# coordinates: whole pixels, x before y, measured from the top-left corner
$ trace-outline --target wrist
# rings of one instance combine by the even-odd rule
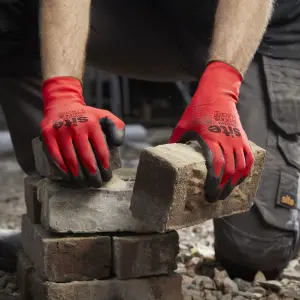
[[[44,103],[44,107],[46,108],[55,103],[60,102],[73,103],[75,102],[79,104],[85,105],[83,97],[83,91],[81,83],[79,80],[73,77],[61,76],[53,77],[48,79],[43,82],[42,87],[42,96]]]
[[[225,75],[229,76],[228,81],[232,80],[230,81],[242,82],[243,78],[243,75],[233,66],[229,64],[224,61],[214,60],[209,60],[206,66],[206,71],[210,71],[213,70],[213,72],[218,72],[222,73],[219,75]]]
[[[192,101],[193,102],[199,103],[199,101],[208,103],[214,102],[222,95],[227,97],[221,97],[223,99],[233,99],[237,104],[239,93],[240,87],[243,79],[242,75],[236,69],[229,65],[223,62],[219,61],[213,61],[208,64],[203,74],[200,79],[198,87]]]

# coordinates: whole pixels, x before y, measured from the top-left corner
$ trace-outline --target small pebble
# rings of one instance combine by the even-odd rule
[[[242,296],[238,295],[239,296],[236,296],[232,299],[235,300],[243,300],[247,299]]]
[[[6,288],[5,287],[6,285],[8,280],[8,276],[7,275],[3,275],[5,276],[0,277],[0,289]]]
[[[220,291],[211,291],[211,294],[215,296],[217,299],[221,299],[223,295],[224,294]]]
[[[4,292],[9,293],[7,294],[12,294],[13,293],[13,289],[6,287],[4,290]]]
[[[275,292],[279,292],[281,290],[282,284],[280,282],[273,280],[271,281],[258,281],[257,283],[263,287],[264,288],[268,290],[269,289]]]
[[[255,276],[253,281],[255,282],[262,281],[266,281],[266,278],[264,274],[260,271],[258,271]]]
[[[212,290],[216,289],[216,286],[214,282],[211,278],[207,277],[204,277],[206,278],[202,281],[202,285],[204,289]]]
[[[286,273],[285,271],[282,275],[282,278],[286,278],[288,279],[300,281],[300,274],[295,272],[288,271]]]
[[[218,289],[223,289],[223,281],[224,281],[227,276],[228,278],[227,272],[225,271],[219,271],[219,270],[215,268],[214,271],[214,278],[213,278],[216,285]]]
[[[209,295],[208,295],[204,298],[207,300],[217,300],[217,296],[216,298],[215,296],[211,294]]]
[[[274,293],[270,294],[267,298],[267,300],[279,300],[278,296]]]
[[[16,290],[17,289],[17,285],[13,282],[8,282],[6,286],[6,288],[11,288],[9,289]]]
[[[233,294],[231,293],[237,293],[239,291],[238,288],[237,284],[232,280],[228,277],[226,277],[223,281],[223,290],[225,294],[229,293]]]
[[[242,291],[246,291],[253,286],[252,285],[250,282],[249,282],[239,278],[235,278],[234,281],[237,285],[239,290]]]
[[[296,291],[297,290],[293,287],[287,287],[289,288],[285,288],[284,292],[283,290],[283,295],[288,298],[292,298],[299,299],[300,297],[300,293]]]
[[[232,295],[230,294],[227,294],[223,295],[224,296],[220,299],[223,300],[232,300]]]
[[[247,292],[254,293],[263,294],[261,295],[266,295],[266,290],[262,287],[258,286],[254,286],[247,290]]]

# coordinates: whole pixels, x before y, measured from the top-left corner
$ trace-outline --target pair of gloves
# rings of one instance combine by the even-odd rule
[[[254,158],[246,135],[242,127],[236,107],[242,78],[239,72],[227,64],[220,62],[212,62],[207,67],[199,83],[197,90],[174,130],[170,139],[170,143],[182,143],[192,140],[196,140],[200,143],[206,159],[208,173],[205,185],[205,192],[207,201],[212,202],[226,198],[235,186],[242,182],[249,173],[253,164]],[[125,123],[108,111],[87,106],[84,101],[81,83],[77,79],[70,77],[55,77],[44,81],[42,88],[42,95],[44,103],[44,118],[41,124],[43,142],[45,151],[53,163],[59,168],[66,180],[76,181],[80,186],[100,187],[103,183],[111,180],[112,174],[109,164],[109,148],[119,146],[123,143]]]

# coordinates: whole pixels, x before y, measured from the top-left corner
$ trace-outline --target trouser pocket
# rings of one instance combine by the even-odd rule
[[[281,60],[268,57],[263,57],[263,66],[265,74],[267,91],[269,104],[269,134],[267,144],[267,152],[265,160],[264,168],[255,202],[258,208],[267,222],[275,227],[296,232],[298,237],[300,213],[299,215],[300,197],[299,188],[300,166],[300,61],[294,60]]]

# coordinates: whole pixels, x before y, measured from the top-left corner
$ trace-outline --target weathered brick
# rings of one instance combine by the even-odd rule
[[[18,255],[17,272],[17,287],[18,285],[21,300],[32,300],[31,286],[31,282],[30,278],[31,274],[35,271],[33,266],[32,264],[29,260],[27,256],[23,251],[19,251]]]
[[[33,292],[33,300],[183,300],[181,289],[181,276],[177,275],[143,278],[139,279],[123,280],[112,279],[108,280],[99,280],[63,283],[42,282],[40,278],[35,275],[32,280]]]
[[[24,188],[25,200],[27,212],[28,217],[30,218],[31,222],[35,224],[39,224],[40,223],[41,215],[41,205],[39,201],[37,199],[37,185],[40,180],[42,180],[42,176],[41,178],[38,174],[34,174],[36,175],[31,175],[26,177],[24,180]]]
[[[119,236],[113,237],[113,257],[114,273],[118,279],[126,279],[168,274],[175,270],[177,266],[176,261],[176,257],[179,252],[179,237],[177,231],[164,234],[153,234],[130,236]]]
[[[44,280],[55,282],[66,282],[76,280],[86,280],[108,278],[111,274],[112,263],[111,250],[111,238],[107,236],[101,236],[71,237],[73,236],[65,237],[52,236],[43,229],[41,225],[36,224],[32,224],[27,216],[23,214],[22,221],[22,239],[23,247],[30,260],[34,265],[36,270]]]
[[[42,176],[46,177],[50,179],[57,180],[62,179],[60,172],[57,169],[47,158],[47,157],[44,152],[43,148],[42,143],[39,137],[36,138],[32,140],[32,144],[34,155],[36,171]],[[110,154],[110,163],[112,170],[114,170],[120,168],[122,164],[121,161],[119,150],[118,148],[112,148]]]
[[[41,221],[44,227],[50,231],[64,233],[70,232],[77,233],[108,232],[128,231],[133,232],[149,232],[147,223],[134,219],[131,214],[129,208],[132,191],[133,182],[120,180],[116,175],[112,180],[99,189],[78,189],[65,187],[60,183],[45,179],[39,182],[38,187],[38,199],[42,204],[42,212]]]
[[[212,204],[206,202],[203,188],[207,173],[205,159],[201,153],[200,146],[181,144],[169,144],[145,149],[141,155],[137,171],[130,208],[133,216],[137,219],[144,220],[154,231],[163,232],[202,223],[207,220],[245,211],[250,208],[257,190],[262,171],[265,154],[265,150],[250,142],[255,159],[255,163],[251,173],[245,181],[234,189],[232,193],[223,201],[218,201]]]

